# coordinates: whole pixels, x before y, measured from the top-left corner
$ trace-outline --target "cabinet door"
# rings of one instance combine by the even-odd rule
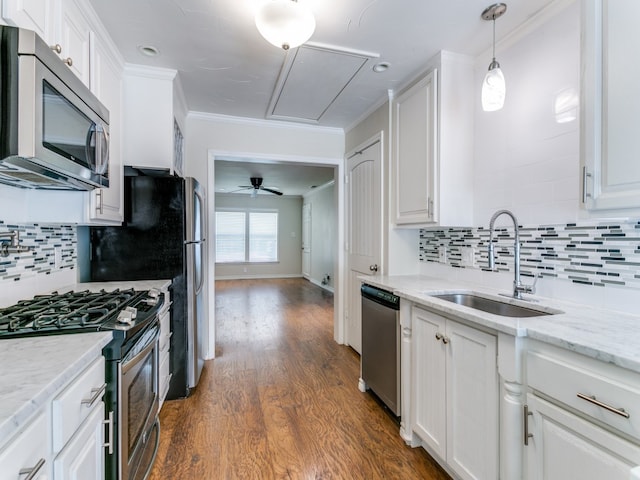
[[[104,415],[104,403],[100,402],[91,414],[85,421],[62,451],[54,461],[54,480],[104,480],[105,467],[103,441],[104,435],[103,419]]]
[[[82,80],[85,85],[90,86],[90,48],[92,32],[89,23],[83,15],[75,0],[65,0],[62,6],[61,25],[60,43],[62,50],[60,55],[67,63],[72,71]]]
[[[582,141],[583,183],[583,201],[587,209],[598,210],[640,208],[640,137],[637,133],[640,126],[640,84],[635,80],[640,74],[640,65],[628,60],[635,57],[640,46],[640,38],[637,34],[637,28],[640,17],[640,3],[636,0],[619,0],[613,1],[589,0],[584,2],[582,99],[581,106],[583,118],[581,133]]]
[[[489,480],[498,478],[498,386],[496,337],[453,321],[447,321],[447,361],[446,384],[447,400],[446,405],[447,415],[447,462],[456,473],[463,479]]]
[[[394,101],[394,156],[395,174],[394,191],[396,224],[432,223],[437,221],[436,183],[437,135],[437,92],[436,69]]]
[[[49,474],[50,466],[49,459],[48,430],[45,413],[40,413],[27,427],[24,431],[11,441],[4,450],[0,450],[0,480],[13,480],[25,478],[28,474],[34,474],[33,480],[46,480],[50,478]]]
[[[445,352],[446,346],[438,337],[445,335],[446,320],[442,317],[414,307],[412,317],[412,335],[413,345],[412,349],[413,397],[411,404],[413,421],[412,430],[434,451],[444,459],[446,458],[446,421]]]
[[[528,480],[561,480],[572,479],[597,480],[629,480],[631,468],[640,464],[640,447],[628,442],[617,436],[532,394],[527,394],[527,404],[532,415],[529,419],[529,430],[533,435],[527,447]]]
[[[2,16],[9,24],[35,31],[42,39],[51,44],[55,44],[55,21],[58,16],[59,0],[4,0],[2,3]]]
[[[123,171],[121,153],[121,118],[122,88],[121,79],[122,71],[110,57],[103,43],[96,38],[93,44],[91,70],[91,82],[92,90],[109,111],[110,115],[109,176],[109,188],[103,188],[94,190],[90,193],[89,222],[94,224],[107,223],[121,223],[123,219]]]

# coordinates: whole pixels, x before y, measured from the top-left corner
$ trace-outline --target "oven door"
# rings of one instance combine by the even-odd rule
[[[145,472],[153,462],[155,455],[148,455],[149,448],[157,449],[158,434],[157,419],[159,404],[158,386],[159,382],[159,327],[156,323],[144,333],[132,349],[119,364],[119,397],[120,403],[119,414],[120,418],[118,431],[119,443],[119,452],[120,480],[128,480],[138,477],[137,472]],[[144,459],[146,464],[142,464]]]

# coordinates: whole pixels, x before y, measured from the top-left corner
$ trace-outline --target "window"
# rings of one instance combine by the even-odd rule
[[[239,263],[252,262],[261,263],[278,261],[278,212],[268,211],[231,211],[217,210],[216,215],[216,263]]]

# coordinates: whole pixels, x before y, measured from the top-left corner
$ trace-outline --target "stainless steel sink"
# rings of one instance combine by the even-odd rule
[[[546,311],[525,307],[465,293],[454,293],[452,294],[432,295],[433,297],[448,301],[456,304],[461,305],[493,314],[508,317],[530,317],[552,315],[558,312],[550,311]]]

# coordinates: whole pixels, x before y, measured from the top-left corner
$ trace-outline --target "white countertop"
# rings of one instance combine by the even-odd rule
[[[111,340],[112,335],[109,331],[98,333],[72,334],[0,340],[0,363],[1,367],[0,384],[0,444],[18,430],[58,389],[84,369],[92,360],[100,355],[103,347]],[[139,281],[101,282],[78,283],[54,289],[60,293],[71,291],[92,291],[122,289],[148,290],[152,288],[164,289],[170,286],[172,280],[144,280]]]
[[[103,347],[113,338],[110,332],[61,335],[0,340],[0,364],[2,368],[0,379],[0,444],[17,432],[30,417],[43,406],[54,393],[81,372],[94,359],[100,357]]]
[[[430,295],[454,292],[476,292],[492,296],[505,292],[487,288],[483,288],[460,281],[451,281],[425,276],[412,275],[408,276],[361,276],[360,280],[368,284],[391,291],[397,295],[435,311],[501,332],[516,336],[524,336],[551,344],[638,372],[640,372],[640,316],[592,308],[588,306],[528,295],[537,302],[517,302],[507,297],[500,297],[499,300],[509,303],[514,303],[536,309],[554,309],[563,312],[553,315],[525,318],[516,318],[500,316],[473,309],[435,298]]]
[[[55,289],[61,293],[66,292],[71,290],[78,291],[88,290],[94,292],[102,290],[127,289],[132,288],[136,290],[148,290],[152,288],[156,288],[160,290],[167,288],[171,285],[171,280],[140,280],[138,281],[121,281],[99,282],[92,282],[78,283]]]

